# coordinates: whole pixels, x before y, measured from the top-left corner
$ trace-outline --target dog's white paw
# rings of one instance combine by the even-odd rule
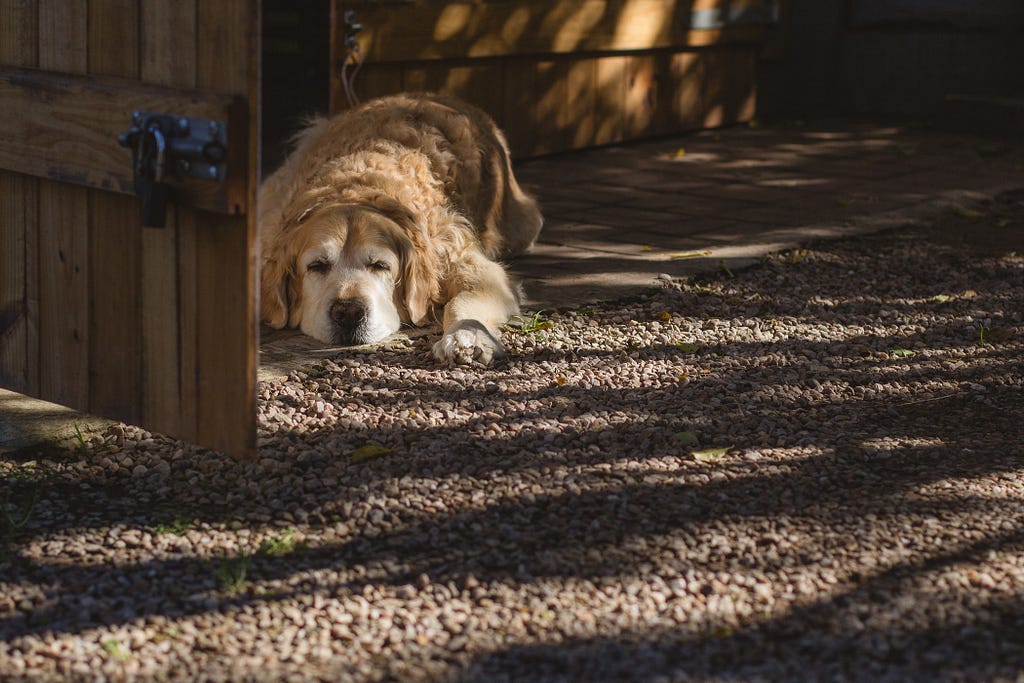
[[[484,325],[475,320],[461,320],[440,339],[433,347],[433,354],[437,359],[450,365],[464,365],[477,364],[488,365],[497,360],[505,358],[507,354],[501,342],[490,333]]]

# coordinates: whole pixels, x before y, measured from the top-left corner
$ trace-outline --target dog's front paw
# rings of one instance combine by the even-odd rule
[[[451,365],[464,365],[477,364],[488,365],[507,356],[505,349],[499,340],[487,330],[486,326],[475,320],[461,320],[447,332],[433,345],[433,355],[439,360]]]

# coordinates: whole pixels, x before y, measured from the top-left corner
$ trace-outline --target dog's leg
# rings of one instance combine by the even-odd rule
[[[486,365],[507,355],[500,339],[500,327],[518,312],[518,303],[506,273],[502,267],[481,255],[474,255],[457,265],[455,275],[448,284],[450,298],[444,308],[442,338],[433,346],[433,353],[436,358],[449,364],[465,364],[478,363]]]

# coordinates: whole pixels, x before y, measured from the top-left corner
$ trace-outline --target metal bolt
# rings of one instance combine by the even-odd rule
[[[184,135],[188,133],[190,127],[189,122],[187,118],[180,118],[177,122],[178,133]]]
[[[209,174],[212,179],[216,179],[218,176],[218,170],[217,166],[210,165],[209,170]]]
[[[210,121],[208,127],[210,135],[216,137],[220,129],[220,124],[216,121]]]
[[[132,113],[132,120],[135,125],[139,125],[142,120],[142,113],[137,110]]]

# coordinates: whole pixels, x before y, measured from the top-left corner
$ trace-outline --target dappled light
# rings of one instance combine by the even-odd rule
[[[761,19],[729,11],[733,3],[721,0],[599,0],[540,2],[453,3],[437,6],[424,3],[387,7],[359,6],[362,29],[359,39],[365,61],[355,84],[360,97],[365,98],[414,89],[435,90],[467,99],[491,114],[508,135],[514,156],[524,157],[749,120],[754,114],[754,57],[765,26]],[[335,110],[349,106],[336,75],[331,107]],[[696,16],[713,17],[708,26],[692,28]]]
[[[299,374],[260,385],[261,461],[240,463],[119,425],[80,452],[3,467],[4,512],[16,520],[38,498],[24,525],[6,528],[1,628],[6,656],[34,662],[34,653],[74,635],[100,671],[157,675],[155,652],[202,648],[204,630],[232,624],[230,646],[284,654],[261,673],[371,676],[371,670],[495,680],[505,671],[525,670],[535,680],[675,674],[797,677],[809,670],[851,679],[888,673],[1005,672],[1018,661],[990,642],[1019,646],[1021,454],[1007,447],[1022,408],[1021,339],[1015,334],[981,344],[978,329],[1019,329],[1024,321],[1004,297],[1021,297],[1021,255],[970,255],[949,246],[921,247],[927,232],[905,232],[778,254],[756,269],[679,282],[623,303],[566,308],[505,331],[513,359],[503,368],[439,368],[428,359],[429,338],[370,354],[334,354]],[[99,563],[87,558],[121,543],[119,560]],[[227,664],[200,653],[207,671]],[[272,612],[290,615],[284,625],[269,626]],[[977,651],[1005,653],[978,662]],[[127,656],[110,655],[115,640]]]

